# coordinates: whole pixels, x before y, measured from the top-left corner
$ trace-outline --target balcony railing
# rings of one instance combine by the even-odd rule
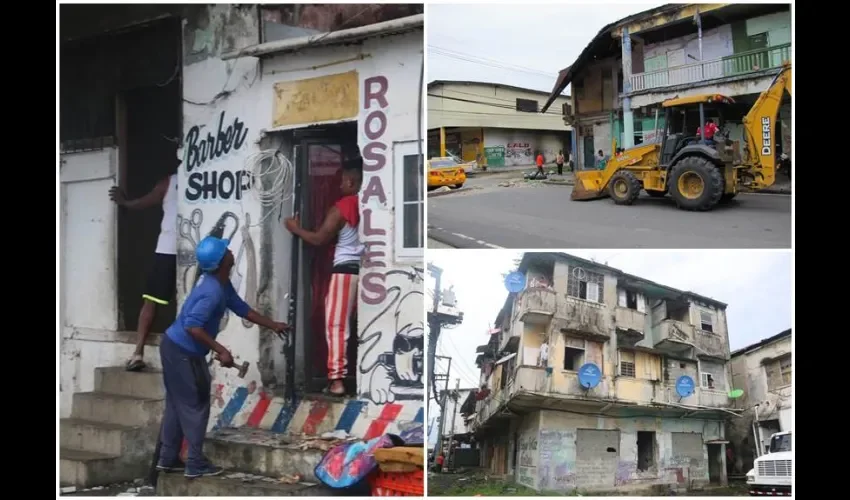
[[[717,59],[709,60],[661,70],[635,74],[631,76],[632,93],[652,89],[697,83],[704,81],[747,74],[781,66],[784,62],[790,60],[791,52],[791,43],[778,46],[745,52]]]

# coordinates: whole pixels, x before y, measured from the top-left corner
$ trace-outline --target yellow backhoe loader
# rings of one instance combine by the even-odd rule
[[[790,63],[785,63],[769,87],[760,95],[743,120],[744,142],[743,153],[738,141],[728,140],[728,134],[716,132],[713,143],[705,141],[705,107],[721,108],[734,103],[732,98],[715,94],[708,94],[668,99],[660,106],[665,112],[664,127],[658,131],[658,111],[656,111],[656,132],[661,132],[661,140],[631,148],[610,159],[602,170],[587,170],[577,172],[571,200],[589,200],[610,196],[618,205],[631,205],[643,189],[651,196],[662,197],[669,193],[680,209],[698,211],[712,210],[721,200],[733,199],[741,187],[756,191],[774,185],[778,161],[776,150],[777,118],[784,92],[792,93],[792,71]],[[700,137],[687,128],[687,112],[698,106],[699,114]]]

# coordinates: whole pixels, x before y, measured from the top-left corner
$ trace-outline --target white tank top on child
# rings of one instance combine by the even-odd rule
[[[347,263],[355,262],[359,262],[366,245],[361,244],[359,238],[359,233],[358,228],[346,223],[339,233],[334,255],[333,264],[335,266]]]
[[[178,198],[177,175],[175,174],[169,177],[167,190],[162,202],[163,216],[161,222],[161,227],[156,249],[156,254],[172,255],[176,255],[177,247],[177,218]]]

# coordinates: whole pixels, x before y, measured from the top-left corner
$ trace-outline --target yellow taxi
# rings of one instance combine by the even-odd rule
[[[447,186],[458,188],[462,187],[466,180],[466,171],[467,165],[459,163],[452,157],[435,157],[427,160],[428,174],[428,188],[431,189]]]

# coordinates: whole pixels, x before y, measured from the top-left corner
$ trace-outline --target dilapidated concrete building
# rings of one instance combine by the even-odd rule
[[[525,289],[507,296],[488,344],[479,347],[477,362],[481,369],[481,388],[477,394],[472,427],[481,450],[482,465],[494,473],[513,475],[519,483],[544,492],[627,490],[651,487],[682,488],[726,482],[724,419],[735,413],[729,395],[729,346],[725,304],[707,297],[658,284],[611,267],[563,253],[525,253],[517,270],[525,276]]]
[[[553,105],[568,85],[572,86],[570,107],[563,107],[565,121],[574,128],[576,140],[576,165],[593,169],[597,150],[612,156],[612,145],[626,148],[655,141],[655,129],[663,127],[663,113],[656,124],[655,111],[664,99],[714,93],[734,98],[736,104],[724,108],[722,118],[711,111],[706,118],[721,119],[732,140],[743,139],[742,119],[762,91],[766,90],[784,62],[791,60],[793,54],[790,4],[667,4],[625,18],[605,26],[589,43],[573,63],[561,71],[543,112]],[[777,134],[782,152],[791,155],[791,98],[787,98],[780,111],[781,132]],[[700,117],[688,117],[695,133]]]
[[[219,341],[250,366],[244,377],[213,362],[207,454],[218,465],[267,478],[249,484],[236,477],[186,482],[181,474],[164,477],[158,485],[164,494],[187,496],[265,494],[322,494],[315,490],[314,468],[323,451],[292,443],[336,429],[363,440],[423,423],[423,183],[424,21],[422,4],[364,4],[164,5],[63,5],[60,11],[61,275],[60,482],[84,487],[143,477],[150,465],[164,398],[158,351],[159,340],[199,277],[194,248],[207,235],[228,238],[236,260],[232,276],[233,287],[252,308],[296,327],[287,339],[229,314],[222,321]],[[332,269],[333,246],[309,247],[283,228],[282,219],[298,212],[305,227],[317,229],[329,207],[340,198],[342,152],[356,150],[364,157],[363,188],[359,196],[360,240],[370,250],[362,261],[356,304],[356,333],[349,336],[346,384],[348,397],[329,400],[321,394],[328,381],[324,299]],[[116,184],[132,198],[144,195],[180,159],[177,175],[177,251],[176,302],[160,310],[146,351],[149,373],[127,373],[123,366],[132,352],[146,273],[153,258],[162,215],[158,208],[133,213],[118,209],[109,199],[108,189]],[[313,485],[284,485],[275,478],[298,473]]]
[[[768,451],[772,433],[794,431],[793,395],[792,330],[788,329],[756,343],[732,352],[730,366],[731,377],[734,388],[743,390],[743,395],[734,401],[734,407],[742,410],[742,418],[730,420],[727,427],[730,441],[734,450],[732,469],[736,474],[744,474],[753,467],[753,460]]]

